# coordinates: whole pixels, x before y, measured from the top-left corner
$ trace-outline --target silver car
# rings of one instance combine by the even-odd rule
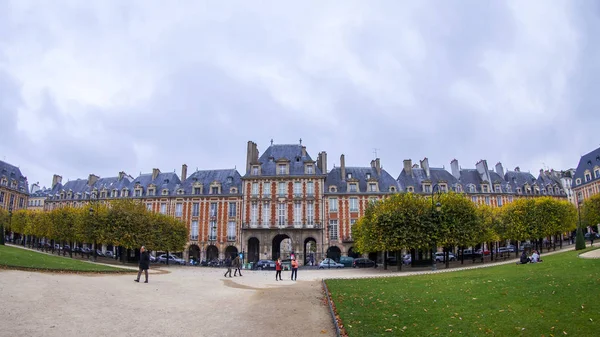
[[[344,265],[340,263],[335,262],[334,260],[330,258],[327,258],[322,261],[319,264],[318,268],[320,269],[329,268],[327,269],[334,268],[344,268]]]

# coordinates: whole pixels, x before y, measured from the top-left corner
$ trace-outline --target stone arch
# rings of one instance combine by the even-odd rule
[[[227,246],[225,250],[225,258],[229,258],[233,259],[238,255],[238,251],[237,247],[233,246]]]
[[[335,246],[330,246],[327,250],[327,257],[332,259],[336,261],[338,263],[341,257],[341,251],[339,247]]]
[[[200,259],[200,249],[198,245],[194,244],[193,244],[188,247],[188,258],[191,259],[193,258],[194,259],[197,261],[201,260]]]
[[[255,237],[251,237],[248,240],[247,248],[248,252],[247,262],[257,262],[260,258],[260,243],[259,239]]]
[[[206,250],[206,253],[207,261],[218,260],[219,258],[219,253],[218,248],[214,245],[209,245]]]
[[[317,245],[317,240],[312,237],[307,237],[304,241],[303,249],[304,257],[304,265],[313,265],[318,262],[317,255],[318,250]]]
[[[272,241],[272,259],[275,260],[280,257],[284,258],[288,258],[289,257],[282,256],[281,252],[282,248],[281,244],[283,240],[290,239],[291,241],[290,237],[286,234],[279,234],[275,235]]]
[[[356,253],[354,249],[354,247],[350,247],[348,251],[347,256],[354,258],[359,258],[360,256],[360,254]]]

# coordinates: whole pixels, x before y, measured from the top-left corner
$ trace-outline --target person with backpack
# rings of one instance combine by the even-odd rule
[[[291,280],[297,280],[297,276],[298,264],[297,260],[294,257],[291,262]]]
[[[232,262],[230,257],[227,257],[225,261],[225,265],[227,268],[227,270],[225,274],[224,273],[224,277],[227,277],[228,273],[230,278],[233,276],[231,275],[232,269]]]

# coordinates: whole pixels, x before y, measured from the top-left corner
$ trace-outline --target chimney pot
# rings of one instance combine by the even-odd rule
[[[340,157],[340,165],[341,177],[342,181],[344,181],[346,180],[346,176],[345,157],[343,153]]]
[[[412,176],[412,160],[410,159],[405,159],[403,162],[403,167],[404,165],[403,171],[404,171],[406,175]]]
[[[186,180],[187,176],[187,165],[185,164],[182,165],[181,174],[181,181],[184,182]]]
[[[157,168],[153,168],[152,173],[152,180],[155,180],[158,176],[160,174],[160,170]]]

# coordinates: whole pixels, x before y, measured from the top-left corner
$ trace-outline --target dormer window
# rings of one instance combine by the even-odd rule
[[[413,186],[409,186],[408,188],[407,186],[407,191],[413,193],[414,191],[414,187]]]
[[[165,188],[165,189],[162,190],[162,194],[163,196],[165,195],[169,195],[169,190]]]
[[[369,188],[369,192],[377,192],[377,184],[375,183],[370,183],[368,184]]]
[[[522,189],[519,187],[517,187],[516,190],[517,194],[521,194],[522,193]]]
[[[306,173],[309,174],[314,174],[314,166],[312,165],[307,165],[306,168]]]
[[[125,187],[121,192],[121,197],[127,197],[128,195],[129,189],[128,191]]]
[[[555,187],[555,194],[560,194],[560,189],[557,187]]]
[[[278,173],[281,174],[286,174],[287,170],[286,172],[286,164],[279,164],[278,167]]]
[[[233,182],[233,177],[227,177],[227,183],[230,184]]]
[[[366,173],[366,178],[367,180],[371,179],[371,174],[370,173]]]
[[[506,186],[506,191],[510,193],[511,191],[511,186],[509,185]]]
[[[489,192],[488,188],[489,189],[488,185],[484,184],[482,186],[482,191],[483,193],[487,193]]]
[[[352,179],[352,173],[347,173],[347,179]]]
[[[447,185],[445,184],[439,184],[439,190],[444,193],[448,192],[447,191]]]
[[[547,189],[547,193],[549,194],[553,194],[553,190],[552,187],[549,186]]]
[[[337,187],[335,186],[330,186],[329,188],[329,192],[334,193],[338,192],[337,191]]]
[[[424,184],[423,187],[423,191],[426,193],[431,193],[431,185],[429,184]]]
[[[212,186],[211,189],[211,194],[219,194],[219,187],[217,186]]]
[[[73,198],[72,197],[72,192],[68,192],[67,197],[69,199]]]
[[[229,190],[229,193],[232,194],[237,194],[238,192],[237,193],[237,188],[233,187],[232,186]]]
[[[112,191],[111,197],[116,198],[118,197],[118,189],[117,191],[116,189]]]
[[[62,192],[60,194],[60,199],[65,199],[65,194],[66,193]]]
[[[600,178],[600,168],[596,167],[594,170],[594,174],[595,178]]]
[[[470,193],[475,193],[475,186],[472,184],[471,183],[468,187],[469,194]]]
[[[135,192],[134,196],[137,197],[141,197],[142,192],[141,188],[136,188],[134,194]]]
[[[357,184],[353,183],[354,184],[349,184],[350,190],[350,192],[357,192],[358,188],[357,189]]]
[[[396,187],[394,186],[390,186],[389,190],[391,193],[395,193],[396,191]]]
[[[495,192],[497,193],[501,193],[501,186],[500,184],[496,184],[495,187]]]
[[[178,195],[183,195],[184,194],[184,190],[182,189],[178,189],[177,192]]]
[[[580,185],[581,184],[581,180],[582,179],[578,178],[576,180],[576,185]]]
[[[106,198],[107,194],[107,192],[106,191],[102,191],[100,195],[101,195],[101,198]]]
[[[252,169],[252,175],[259,175],[259,166],[253,166]]]
[[[588,171],[586,171],[584,175],[585,177],[585,182],[589,182],[591,179],[591,173]]]
[[[457,186],[456,184],[456,192],[458,193],[462,193],[462,187],[459,183]]]
[[[531,188],[529,187],[526,188],[526,193],[529,194],[531,193]]]

